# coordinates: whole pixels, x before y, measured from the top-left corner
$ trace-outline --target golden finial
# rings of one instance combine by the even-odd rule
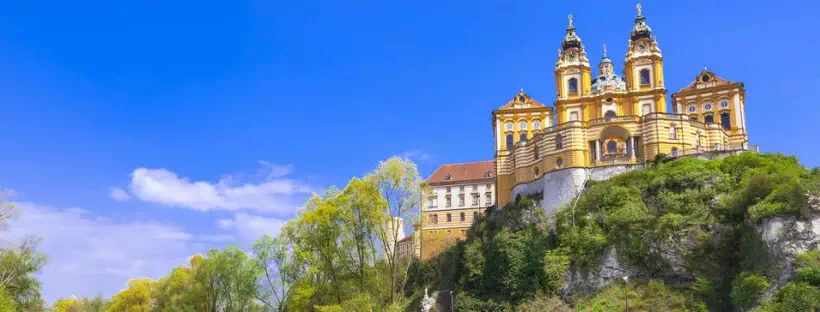
[[[636,6],[638,13],[638,15],[641,15],[642,13],[642,7],[640,3],[639,2]]]
[[[607,56],[607,48],[605,43],[603,46],[603,55],[605,59]]]
[[[573,26],[573,15],[571,14],[568,15],[569,25],[570,27]]]

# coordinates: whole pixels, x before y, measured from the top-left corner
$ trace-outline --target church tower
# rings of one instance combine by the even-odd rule
[[[580,37],[576,34],[573,22],[573,15],[568,15],[569,23],[565,37],[558,52],[559,57],[555,66],[556,100],[556,118],[558,125],[570,121],[583,120],[582,109],[580,103],[573,104],[569,103],[589,95],[591,91],[590,86],[591,78],[589,61]]]
[[[663,74],[663,58],[655,36],[652,36],[652,31],[646,22],[646,18],[642,13],[641,5],[637,4],[637,14],[628,44],[625,60],[624,71],[627,90],[635,94],[633,111],[641,116],[656,112],[666,112],[665,88]]]

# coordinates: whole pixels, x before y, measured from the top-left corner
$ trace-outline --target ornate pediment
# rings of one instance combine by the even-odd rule
[[[690,84],[683,88],[678,91],[678,93],[683,92],[695,90],[708,88],[718,86],[727,85],[735,82],[719,77],[712,72],[704,68],[695,78]]]
[[[542,103],[538,102],[533,99],[526,93],[521,89],[511,100],[499,109],[521,109],[525,108],[546,107]]]

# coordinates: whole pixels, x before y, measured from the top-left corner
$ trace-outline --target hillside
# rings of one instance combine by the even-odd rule
[[[718,160],[678,159],[658,159],[646,168],[620,175],[606,181],[589,183],[577,202],[569,203],[552,216],[546,216],[536,205],[538,198],[519,198],[501,209],[492,208],[468,231],[468,237],[435,259],[414,268],[407,291],[418,303],[426,287],[432,290],[454,291],[456,311],[571,311],[622,311],[628,303],[631,311],[812,311],[820,310],[820,261],[817,251],[820,235],[820,170],[803,168],[796,158],[775,154],[765,155],[747,153]]]

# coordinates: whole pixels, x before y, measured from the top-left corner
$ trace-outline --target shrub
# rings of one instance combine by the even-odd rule
[[[734,305],[747,309],[755,305],[755,304],[763,293],[769,288],[769,284],[766,278],[746,272],[742,272],[733,282],[731,294],[731,300]]]

